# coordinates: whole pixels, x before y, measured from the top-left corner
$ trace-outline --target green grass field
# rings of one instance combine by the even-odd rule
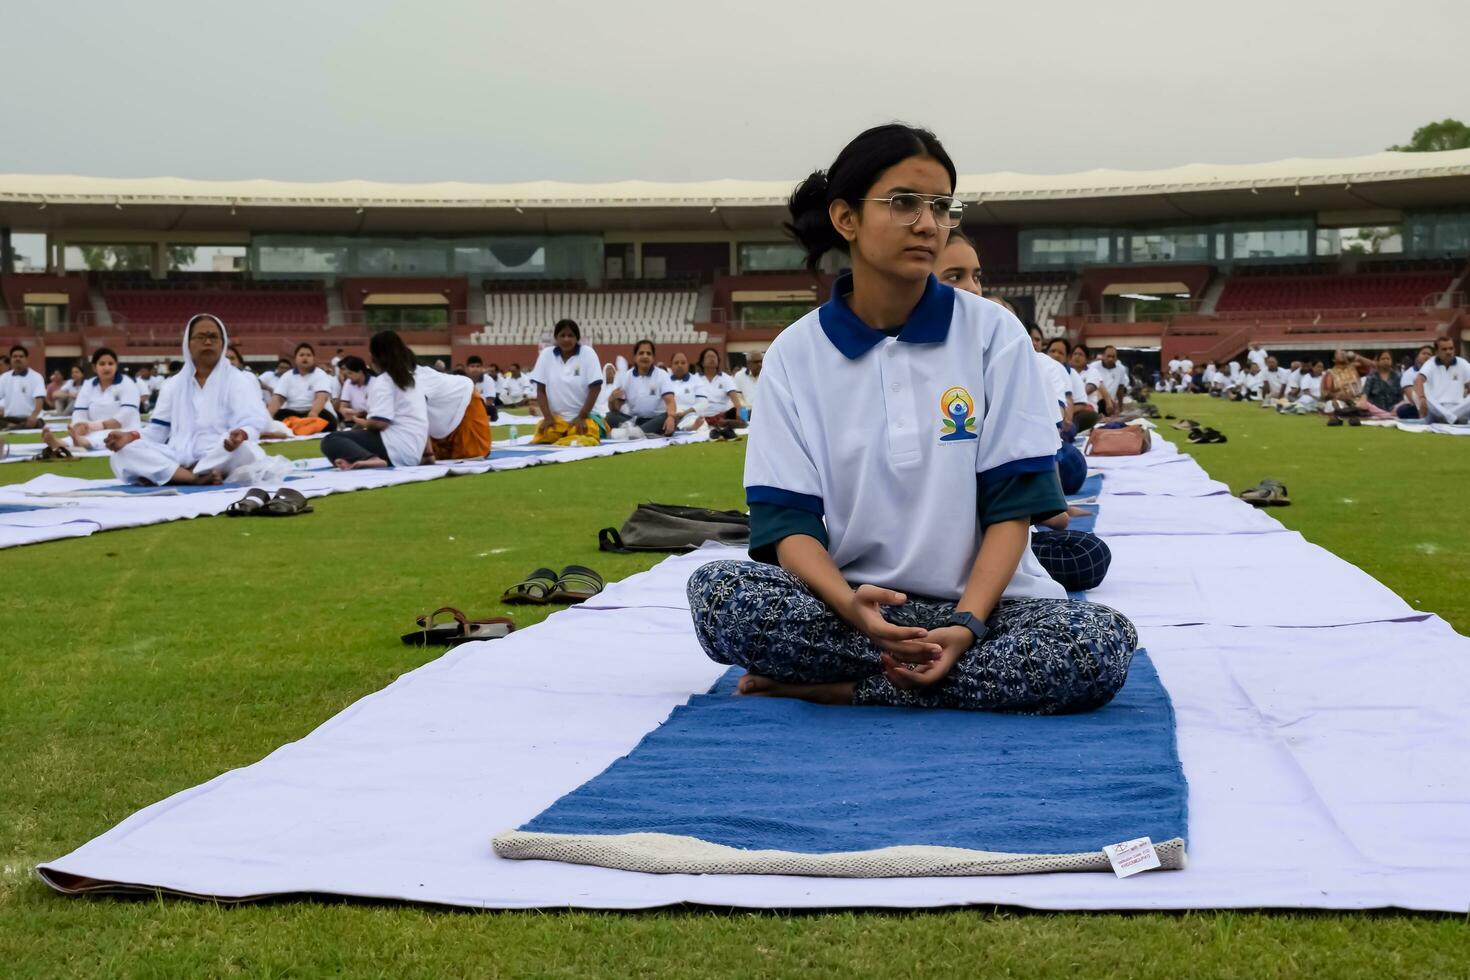
[[[1465,917],[1380,913],[1039,914],[991,909],[912,913],[755,914],[698,908],[639,913],[487,913],[329,900],[228,907],[176,900],[82,900],[57,897],[30,875],[34,864],[67,852],[148,804],[265,755],[432,656],[398,644],[415,615],[448,602],[475,614],[500,614],[499,592],[538,564],[588,563],[613,580],[650,566],[657,558],[598,554],[594,534],[646,500],[724,507],[741,506],[741,444],[713,444],[330,497],[315,502],[316,514],[288,521],[203,519],[0,551],[4,648],[0,674],[0,972],[7,976],[288,976],[349,973],[376,976],[922,976],[1089,977],[1470,976],[1470,922]],[[1272,515],[1375,575],[1411,601],[1470,633],[1470,558],[1461,528],[1470,440],[1358,428],[1324,428],[1321,419],[1289,418],[1201,397],[1165,396],[1162,408],[1216,426],[1230,437],[1226,446],[1189,447],[1211,474],[1238,489],[1270,475],[1287,481],[1295,504]],[[0,466],[0,483],[22,482],[47,469],[31,463]],[[51,470],[79,476],[106,476],[106,461],[86,460]],[[523,627],[540,617],[519,607],[512,613]],[[290,455],[313,455],[316,444],[295,444]]]

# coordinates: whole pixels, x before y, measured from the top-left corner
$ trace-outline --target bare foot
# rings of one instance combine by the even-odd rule
[[[799,699],[815,703],[837,705],[851,705],[855,686],[852,682],[839,682],[815,684],[795,684],[779,682],[761,675],[747,674],[738,681],[737,694],[748,696],[781,697]]]
[[[339,458],[332,463],[339,471],[346,471],[352,469],[352,463],[344,458]]]
[[[351,464],[349,468],[354,469],[383,468],[388,466],[388,462],[376,457],[370,457],[370,458],[357,461]]]
[[[42,439],[46,446],[53,449],[61,448],[61,442],[51,430],[43,427],[42,432]]]

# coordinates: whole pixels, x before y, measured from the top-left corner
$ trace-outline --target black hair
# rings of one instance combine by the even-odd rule
[[[174,359],[169,362],[168,366],[170,374],[176,374],[183,369],[183,360]]]
[[[11,347],[7,353],[7,356],[13,356],[18,351],[29,356],[29,351],[24,345],[16,344]]]
[[[521,365],[517,362],[511,362],[510,367],[519,370]]]
[[[362,358],[356,355],[345,355],[339,362],[339,366],[347,371],[360,372],[364,373],[369,378],[373,376],[374,372],[370,369]]]
[[[579,344],[581,340],[581,333],[578,324],[573,320],[569,318],[563,318],[555,324],[553,332],[553,337],[557,336],[565,329],[570,329]]]
[[[106,347],[100,347],[92,353],[90,360],[94,367],[102,356],[109,356],[113,358],[115,362],[119,361],[117,355],[113,349]]]
[[[483,365],[483,359],[478,355],[470,355],[466,361],[466,365],[477,365],[475,364]]]
[[[276,362],[277,366],[284,364],[290,366],[292,363],[292,359],[284,355],[279,355]]]
[[[1077,343],[1071,346],[1069,353],[1074,353],[1078,350],[1081,350],[1085,356],[1089,355],[1090,353],[1089,349],[1083,343]]]
[[[1062,344],[1065,352],[1070,353],[1070,345],[1065,337],[1060,336],[1053,338],[1047,342],[1045,349],[1049,352],[1052,346],[1058,343]]]
[[[706,347],[699,352],[698,356],[693,363],[693,369],[702,374],[704,369],[703,366],[705,355],[712,352],[716,354],[717,358],[720,362],[717,366],[717,374],[724,369],[723,360],[716,348],[712,347]]]
[[[1044,335],[1038,326],[1033,324],[1028,327],[1028,335],[1035,335],[1035,339],[1045,342]]]
[[[308,342],[303,341],[297,344],[293,350],[293,355],[299,353],[303,348],[315,354],[314,347]]]
[[[650,348],[650,353],[656,356],[657,352],[656,346],[653,340],[645,338],[637,341],[633,346],[632,350],[635,357],[636,357],[641,347],[646,345]]]
[[[957,177],[955,166],[937,137],[929,130],[898,123],[890,123],[865,130],[846,145],[828,169],[815,171],[796,187],[788,202],[791,219],[783,227],[806,252],[806,269],[815,275],[822,256],[832,250],[848,251],[848,244],[832,225],[828,209],[832,203],[841,199],[856,209],[884,171],[910,158],[926,156],[935,159],[947,172],[952,193]]]
[[[961,227],[957,226],[948,230],[948,238],[946,244],[950,242],[959,241],[963,242],[976,251],[978,259],[978,247],[973,240],[965,233]]]
[[[242,365],[245,363],[245,359],[241,351],[236,344],[230,344],[227,349],[228,352],[232,352],[240,361]]]
[[[1103,352],[1105,354],[1108,350],[1112,350],[1116,354],[1118,349],[1113,345],[1109,344],[1104,347]]]
[[[414,372],[416,365],[415,355],[395,331],[387,330],[375,334],[370,338],[369,349],[376,366],[391,378],[397,387],[404,390],[414,387]]]

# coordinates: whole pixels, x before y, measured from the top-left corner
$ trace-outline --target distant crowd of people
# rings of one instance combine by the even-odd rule
[[[1413,420],[1457,424],[1470,423],[1470,362],[1458,355],[1453,337],[1439,337],[1434,345],[1422,345],[1413,359],[1398,364],[1391,353],[1383,350],[1373,359],[1348,350],[1334,350],[1330,365],[1322,360],[1292,362],[1285,367],[1258,344],[1250,343],[1244,367],[1237,361],[1196,365],[1186,357],[1169,361],[1154,386],[1160,391],[1202,393],[1231,400],[1256,402],[1286,414],[1326,414],[1329,424],[1354,423],[1364,418]]]

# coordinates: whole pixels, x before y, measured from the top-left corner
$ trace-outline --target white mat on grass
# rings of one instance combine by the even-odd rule
[[[1115,494],[1110,484],[1114,478],[1105,476],[1094,532],[1105,537],[1138,534],[1258,534],[1285,531],[1284,527],[1266,512],[1230,495],[1189,496],[1167,495]]]
[[[21,484],[0,486],[0,504],[50,505],[66,499],[78,504],[66,520],[37,511],[0,515],[0,549],[49,540],[43,528],[56,527],[56,538],[221,514],[248,489],[243,486],[226,486],[216,490],[183,493],[170,488],[158,488],[158,493],[98,496],[119,485],[116,479],[90,480],[48,473]],[[461,474],[474,474],[583,460],[709,440],[707,433],[701,432],[670,439],[653,439],[604,444],[594,447],[549,447],[546,452],[508,458],[461,461],[427,466],[344,471],[335,470],[323,459],[300,461],[288,485],[308,498],[426,481]]]
[[[1181,761],[1190,785],[1190,864],[1180,873],[1118,879],[1109,874],[873,879],[714,875],[652,875],[552,862],[500,860],[491,852],[491,835],[518,826],[627,752],[690,694],[706,689],[725,669],[703,658],[682,610],[570,610],[501,641],[466,645],[392,683],[261,761],[155,804],[41,871],[55,887],[82,892],[130,885],[228,899],[295,893],[325,893],[493,908],[551,907],[640,908],[687,902],[740,907],[921,907],[996,903],[1051,909],[1156,909],[1232,907],[1405,908],[1464,912],[1470,897],[1470,710],[1470,643],[1437,620],[1322,629],[1145,627],[1139,632],[1176,706]]]

